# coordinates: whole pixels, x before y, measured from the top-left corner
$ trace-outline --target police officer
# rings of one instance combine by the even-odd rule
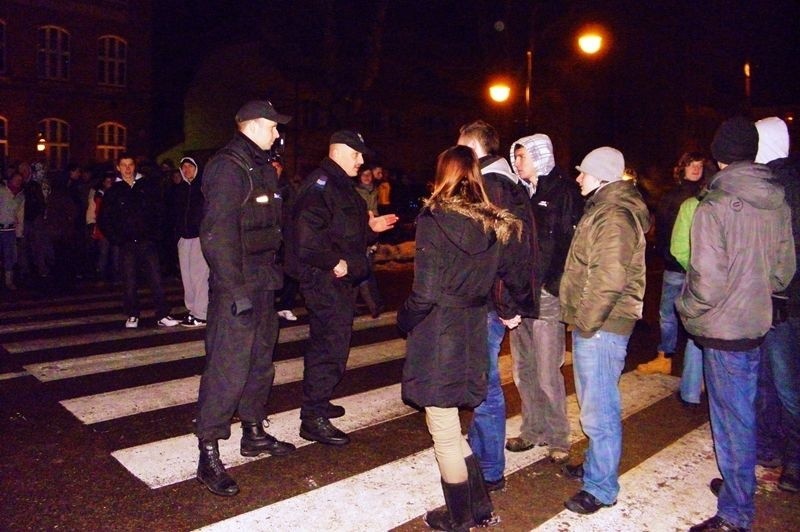
[[[344,408],[330,403],[334,389],[343,376],[349,352],[357,285],[368,276],[367,245],[377,239],[377,233],[391,229],[398,218],[393,214],[378,216],[367,210],[366,204],[356,190],[353,179],[364,161],[363,154],[370,154],[360,134],[347,130],[335,132],[330,140],[328,157],[306,178],[297,197],[287,238],[292,243],[287,248],[287,261],[298,279],[308,312],[310,329],[309,347],[304,357],[304,370],[300,436],[305,439],[332,445],[343,445],[349,443],[349,436],[331,424],[330,418],[344,416]]]
[[[279,441],[264,431],[263,422],[266,417],[266,405],[274,378],[273,352],[278,332],[278,319],[273,308],[274,290],[281,287],[282,273],[275,262],[275,254],[281,243],[281,201],[276,173],[265,153],[279,136],[277,125],[287,123],[292,117],[278,113],[269,101],[250,101],[240,108],[236,116],[238,131],[232,140],[213,157],[204,171],[202,189],[206,204],[200,232],[201,246],[210,268],[210,296],[206,337],[206,367],[201,380],[196,431],[200,450],[197,478],[215,495],[232,496],[239,492],[238,485],[226,472],[219,455],[218,440],[230,437],[230,420],[237,411],[242,424],[241,455],[256,456],[260,454],[285,455],[296,449],[292,444]]]

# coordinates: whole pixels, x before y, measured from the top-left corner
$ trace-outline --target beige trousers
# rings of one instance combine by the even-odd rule
[[[467,481],[468,476],[465,458],[471,455],[472,451],[462,433],[459,417],[458,408],[425,407],[427,427],[433,439],[435,456],[439,467],[442,479],[449,484],[457,484]]]

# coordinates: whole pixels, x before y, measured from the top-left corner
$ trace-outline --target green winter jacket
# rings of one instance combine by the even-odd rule
[[[695,197],[690,197],[683,202],[680,207],[672,230],[670,244],[670,254],[674,257],[684,270],[688,270],[690,258],[690,231],[693,217],[698,205],[700,201]]]
[[[632,181],[616,181],[601,187],[587,202],[583,216],[577,226],[568,252],[559,292],[563,321],[574,325],[581,336],[590,337],[599,330],[626,335],[631,333],[637,320],[641,318],[645,288],[645,234],[650,226],[649,211]]]

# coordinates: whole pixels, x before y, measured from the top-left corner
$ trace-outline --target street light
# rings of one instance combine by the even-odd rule
[[[603,36],[594,32],[589,32],[579,36],[578,41],[578,45],[583,52],[589,55],[594,55],[601,50],[603,42]]]
[[[493,84],[489,88],[489,95],[492,100],[496,102],[501,103],[505,102],[510,98],[511,89],[509,85],[503,82],[498,82]]]
[[[38,136],[36,147],[37,152],[42,152],[46,151],[46,142],[41,132]]]

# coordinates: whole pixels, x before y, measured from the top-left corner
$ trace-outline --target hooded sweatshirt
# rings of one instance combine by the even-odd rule
[[[755,124],[759,134],[759,144],[756,162],[767,164],[776,179],[776,183],[783,187],[786,201],[792,214],[792,231],[795,247],[796,263],[800,263],[800,158],[796,155],[789,157],[789,134],[786,124],[780,119],[776,117],[770,117],[759,121]],[[778,299],[773,299],[773,304],[785,304],[788,317],[800,317],[800,275],[796,272],[791,282],[785,291]]]
[[[789,208],[784,199],[784,193],[767,166],[749,161],[736,161],[718,172],[709,184],[709,191],[696,209],[691,228],[691,256],[686,285],[676,303],[676,307],[688,332],[704,347],[730,351],[751,350],[759,345],[772,324],[771,294],[786,288],[794,273],[796,263]]]
[[[174,202],[173,221],[176,237],[186,239],[199,238],[201,221],[203,216],[204,198],[202,191],[202,180],[199,167],[194,159],[190,157],[183,157],[180,162],[181,166],[186,161],[198,168],[194,178],[190,181],[184,174],[182,167],[180,171],[183,181],[175,187],[173,200]]]

